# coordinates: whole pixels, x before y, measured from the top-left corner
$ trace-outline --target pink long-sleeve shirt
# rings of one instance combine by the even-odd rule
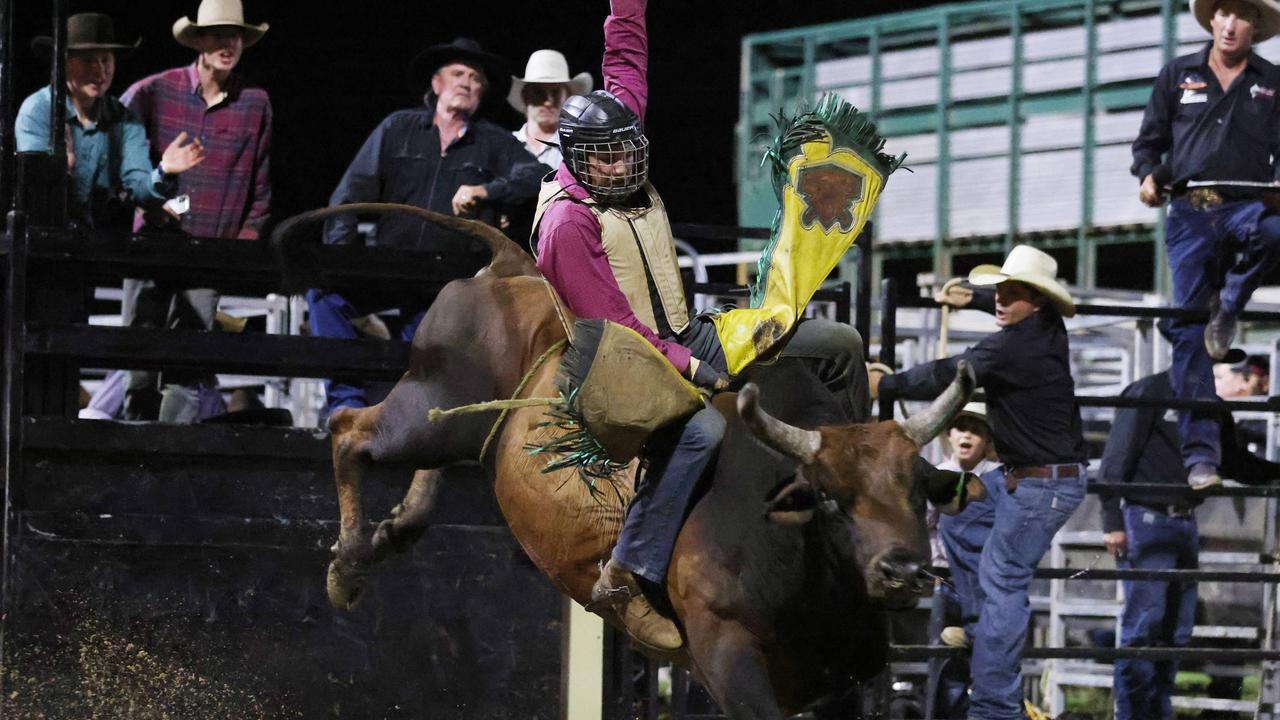
[[[621,324],[639,333],[651,343],[682,373],[686,372],[690,361],[690,349],[677,343],[663,339],[636,317],[613,274],[602,244],[600,224],[592,210],[581,202],[556,201],[543,213],[538,229],[539,249],[537,265],[576,316],[587,318],[604,318]],[[605,87],[643,120],[647,104],[647,35],[645,23],[645,0],[611,0],[611,14],[604,23],[605,50],[602,65]],[[580,201],[588,199],[589,194],[562,162],[554,178],[570,197]]]

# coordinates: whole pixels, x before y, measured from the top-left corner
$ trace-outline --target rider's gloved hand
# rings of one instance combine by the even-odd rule
[[[708,363],[700,361],[696,358],[691,357],[689,369],[692,382],[696,385],[714,392],[718,392],[727,389],[730,381],[727,375],[719,372]]]

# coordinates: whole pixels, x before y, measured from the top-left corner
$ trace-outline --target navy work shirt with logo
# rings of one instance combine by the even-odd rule
[[[1176,58],[1161,69],[1146,108],[1139,135],[1132,145],[1133,163],[1130,171],[1141,180],[1152,172],[1167,151],[1174,184],[1192,180],[1224,180],[1270,182],[1279,178],[1274,158],[1280,157],[1280,109],[1276,95],[1280,82],[1280,72],[1275,65],[1253,53],[1248,56],[1245,67],[1227,90],[1223,90],[1208,62],[1210,42],[1200,52]]]

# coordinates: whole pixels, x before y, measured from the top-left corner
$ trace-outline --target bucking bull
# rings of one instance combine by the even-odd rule
[[[919,451],[962,407],[974,385],[967,367],[931,407],[907,420],[850,425],[825,387],[800,366],[779,362],[754,366],[740,392],[719,394],[714,403],[730,422],[721,450],[678,538],[665,588],[650,588],[674,614],[687,642],[674,661],[689,668],[731,718],[783,718],[882,670],[888,647],[884,610],[913,603],[923,588],[924,542],[917,509],[921,495],[913,480]],[[501,420],[491,411],[428,420],[428,411],[499,399],[553,395],[559,356],[543,357],[571,325],[527,254],[496,230],[482,224],[410,208],[426,220],[488,243],[494,257],[476,276],[445,285],[416,331],[408,370],[382,404],[363,409],[339,409],[330,420],[334,471],[341,516],[340,534],[328,572],[327,589],[331,603],[344,610],[357,604],[366,572],[389,552],[406,550],[425,528],[441,475],[433,469],[480,458],[511,531],[540,570],[577,603],[584,604],[621,527],[637,462],[613,481],[617,492],[592,492],[572,468],[544,474],[547,458],[525,452],[559,430],[545,425],[544,407],[515,408]],[[386,461],[420,467],[402,504],[371,533],[361,504],[361,482],[368,466]],[[296,218],[276,232],[278,240],[299,224],[333,214],[325,208]],[[619,619],[606,609],[605,620],[620,626]]]

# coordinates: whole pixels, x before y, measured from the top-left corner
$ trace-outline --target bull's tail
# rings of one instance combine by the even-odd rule
[[[353,213],[380,214],[399,212],[411,214],[463,236],[480,240],[490,247],[492,258],[487,270],[499,278],[525,275],[540,276],[531,257],[498,229],[478,221],[451,216],[414,206],[394,203],[353,203],[307,211],[293,216],[280,223],[271,235],[271,245],[284,277],[286,287],[293,288],[305,285],[295,274],[296,269],[290,261],[290,243],[297,237],[299,229],[333,216]]]

